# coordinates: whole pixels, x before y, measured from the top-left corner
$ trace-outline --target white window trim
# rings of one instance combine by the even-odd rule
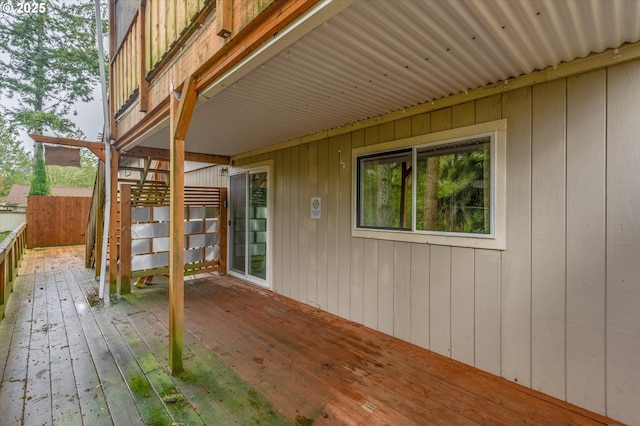
[[[352,154],[352,165],[353,175],[352,186],[352,237],[399,241],[430,244],[485,249],[506,250],[506,139],[507,119],[495,121],[454,129],[353,149]],[[446,144],[460,140],[484,135],[491,135],[492,153],[491,172],[492,234],[488,235],[422,231],[383,230],[362,228],[357,228],[357,202],[358,186],[357,165],[358,157],[365,155],[407,148],[415,148],[430,144]],[[416,205],[414,199],[412,205]],[[415,227],[415,216],[413,222]]]

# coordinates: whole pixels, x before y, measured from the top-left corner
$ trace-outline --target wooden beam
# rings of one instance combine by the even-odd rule
[[[92,142],[67,138],[56,137],[34,134],[28,134],[29,137],[36,142],[69,146],[79,147],[91,149],[102,150],[104,149],[104,144],[100,142]]]
[[[175,125],[175,131],[172,126],[173,138],[180,140],[185,140],[193,113],[194,112],[198,94],[195,87],[195,78],[191,75],[185,82],[181,92],[173,92],[176,93],[180,93],[180,100],[177,107],[176,116],[174,119]]]
[[[122,154],[123,156],[146,157],[159,160],[166,161],[170,160],[170,150],[161,148],[157,148],[137,146],[128,150]],[[222,165],[230,165],[230,157],[221,155],[209,154],[190,152],[185,152],[185,161],[192,161]]]
[[[216,34],[221,37],[226,39],[231,35],[232,29],[232,4],[231,0],[216,0]]]
[[[115,145],[117,149],[122,149],[144,135],[148,131],[153,128],[167,118],[169,114],[169,97],[167,96],[157,104],[151,111],[147,111],[147,114],[135,125],[122,135],[118,135],[117,138],[113,136],[113,129],[112,132],[112,139],[116,140]]]
[[[100,161],[105,162],[105,158],[104,149],[99,149],[91,147],[88,148]]]

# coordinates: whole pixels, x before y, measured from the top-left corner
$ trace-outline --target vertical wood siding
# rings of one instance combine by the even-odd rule
[[[271,153],[276,173],[274,246],[283,245],[273,253],[277,270],[274,289],[288,296],[586,408],[631,423],[640,423],[636,400],[640,392],[640,369],[637,364],[640,351],[640,261],[640,190],[636,165],[640,163],[640,100],[640,60],[526,88],[419,115]],[[354,238],[350,237],[353,176],[351,158],[352,148],[499,119],[507,118],[507,250],[499,251]],[[310,196],[322,196],[322,219],[308,220]],[[240,167],[259,160],[255,157],[239,160]]]

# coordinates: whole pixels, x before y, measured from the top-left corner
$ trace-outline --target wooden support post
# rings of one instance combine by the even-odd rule
[[[194,80],[191,76],[185,83],[180,93],[176,92],[170,94],[170,219],[169,288],[169,368],[172,375],[176,375],[183,371],[184,285],[184,176],[185,140],[197,97]],[[180,101],[173,95],[178,95]]]
[[[118,249],[118,178],[119,152],[116,150],[112,150],[111,163],[108,167],[111,167],[111,179],[108,183],[111,187],[110,219],[109,238],[109,292],[112,294],[117,292],[117,285]]]
[[[231,35],[232,25],[232,0],[216,0],[216,34],[221,37],[226,39]]]
[[[225,275],[227,266],[227,217],[228,211],[227,192],[227,188],[220,188],[220,235],[220,255],[218,273],[221,275]]]
[[[120,266],[119,270],[120,282],[120,294],[127,294],[131,292],[131,209],[131,185],[121,185],[120,200]]]

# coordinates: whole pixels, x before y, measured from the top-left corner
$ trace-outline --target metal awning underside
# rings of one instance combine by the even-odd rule
[[[232,155],[377,116],[529,73],[640,40],[640,2],[631,0],[358,0],[292,44],[282,47],[278,54],[238,80],[228,79],[223,89],[197,106],[186,141],[188,151]],[[140,143],[145,146],[168,148],[169,132],[166,127]]]

